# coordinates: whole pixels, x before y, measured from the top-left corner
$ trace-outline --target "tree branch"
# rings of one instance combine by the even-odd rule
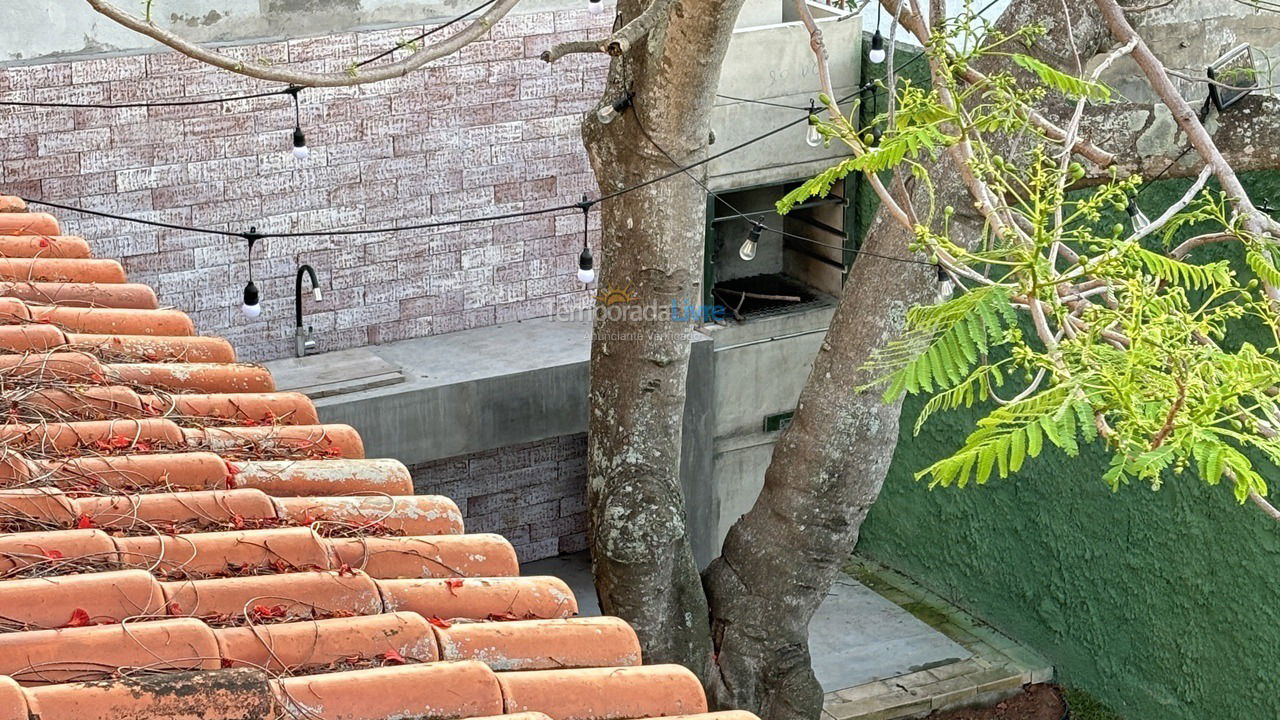
[[[1132,55],[1159,98],[1172,113],[1173,117],[1192,145],[1213,171],[1223,189],[1232,199],[1237,209],[1244,217],[1246,228],[1260,235],[1275,223],[1255,208],[1232,166],[1223,155],[1189,103],[1182,96],[1169,77],[1163,64],[1128,21],[1121,6],[1114,0],[1095,0],[1114,37],[1121,42],[1136,42]]]
[[[148,37],[184,55],[213,66],[239,74],[263,80],[307,87],[335,87],[361,85],[401,77],[433,61],[452,54],[484,35],[516,5],[519,0],[498,0],[482,15],[462,30],[439,43],[416,51],[407,57],[393,63],[359,71],[353,65],[351,71],[331,72],[314,72],[277,67],[237,59],[190,41],[177,34],[161,28],[118,7],[107,0],[85,0],[93,9],[125,27]]]
[[[805,0],[792,0],[797,12],[810,37],[810,45],[816,61],[820,90],[828,98],[827,109],[832,119],[842,124],[847,124],[840,108],[836,105],[835,94],[831,79],[827,53],[821,30],[814,19]],[[908,230],[913,227],[913,220],[883,184],[877,174],[868,172],[863,174],[881,201],[882,205],[891,216]]]
[[[598,41],[574,41],[557,44],[541,54],[541,59],[549,63],[554,62],[567,54],[600,52],[615,57],[623,55],[637,42],[645,37],[661,21],[667,17],[670,8],[676,0],[652,0],[645,10],[605,39]]]

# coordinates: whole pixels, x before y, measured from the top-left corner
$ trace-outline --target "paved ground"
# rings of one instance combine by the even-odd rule
[[[953,662],[970,657],[969,651],[890,601],[843,573],[811,623],[810,640],[816,674],[825,691],[830,692]],[[577,595],[582,615],[596,615],[600,613],[591,579],[589,558],[583,553],[528,563],[522,569],[522,574],[554,575],[566,581]]]

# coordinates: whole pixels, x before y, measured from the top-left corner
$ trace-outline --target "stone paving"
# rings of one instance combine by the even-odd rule
[[[994,703],[1017,692],[1025,684],[1052,680],[1053,669],[1047,660],[965,613],[903,575],[867,559],[854,556],[845,568],[849,575],[926,623],[972,653],[970,657],[827,693],[824,705],[823,720],[887,720],[923,717],[936,710]]]

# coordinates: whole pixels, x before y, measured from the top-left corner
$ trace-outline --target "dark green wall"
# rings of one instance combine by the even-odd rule
[[[864,526],[858,550],[902,571],[1019,640],[1048,655],[1063,680],[1093,693],[1129,720],[1255,720],[1280,718],[1280,526],[1251,505],[1238,506],[1227,487],[1209,488],[1190,475],[1171,476],[1161,491],[1133,485],[1113,494],[1100,479],[1106,465],[1096,448],[1073,460],[1053,450],[1024,467],[1016,480],[993,481],[987,486],[932,490],[912,479],[913,472],[960,445],[975,416],[959,413],[934,416],[916,438],[910,429],[922,403],[912,399],[903,411],[903,430],[884,490]],[[1161,185],[1146,194],[1142,203],[1152,218],[1186,186],[1181,182]],[[1280,176],[1248,177],[1252,196],[1260,203],[1279,196]],[[1280,476],[1268,478],[1279,497]]]

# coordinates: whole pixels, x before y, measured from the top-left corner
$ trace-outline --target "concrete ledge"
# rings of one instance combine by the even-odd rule
[[[585,322],[567,322],[544,318],[414,339],[362,349],[405,375],[402,383],[320,398],[315,401],[321,422],[350,424],[362,434],[367,456],[397,458],[409,466],[587,431],[588,387],[591,326]],[[702,566],[713,556],[719,515],[718,492],[708,480],[713,473],[715,360],[711,337],[693,332],[685,412],[681,474],[694,553]],[[304,369],[310,364],[318,375],[333,358],[324,354],[267,363],[267,368],[288,368],[291,382],[305,384],[311,381]]]
[[[322,422],[350,424],[362,433],[369,457],[394,457],[409,465],[585,431],[587,414],[587,368],[590,344],[590,325],[541,319],[418,338],[365,349],[403,372],[404,383],[322,398],[315,401]],[[326,363],[326,353],[302,359],[267,363],[268,369],[279,364],[313,363],[319,369]]]
[[[993,704],[1018,692],[1024,684],[1048,682],[1053,676],[1053,668],[1046,659],[957,608],[900,573],[860,556],[853,556],[844,570],[868,587],[907,610],[971,652],[970,658],[828,693],[824,703],[823,720],[895,720],[901,718],[921,718],[939,710]]]

